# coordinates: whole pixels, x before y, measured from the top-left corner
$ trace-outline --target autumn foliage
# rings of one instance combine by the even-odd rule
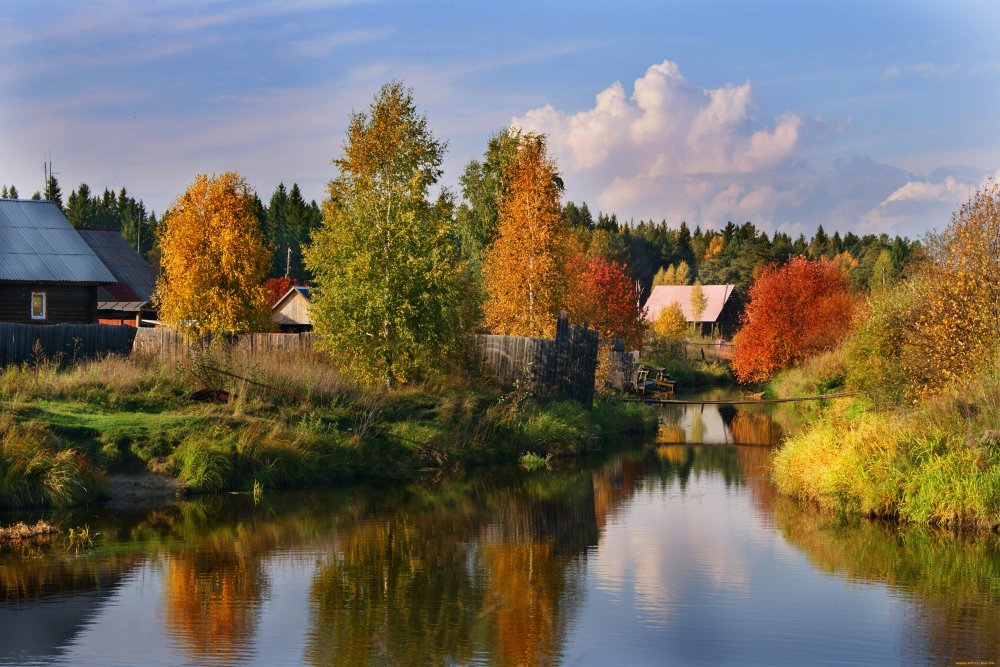
[[[737,350],[732,369],[740,382],[764,381],[778,370],[800,362],[810,355],[835,347],[848,332],[854,307],[846,275],[830,260],[811,260],[798,257],[783,266],[765,268],[750,290],[750,301],[744,315],[744,326],[735,339]]]
[[[643,312],[639,305],[634,282],[625,265],[599,256],[588,259],[580,255],[573,265],[579,269],[567,300],[569,311],[577,322],[586,322],[598,331],[601,338],[622,339],[629,349],[637,349],[642,343],[645,331]]]
[[[276,303],[293,287],[300,285],[296,279],[286,276],[278,278],[270,278],[264,282],[264,286],[267,290],[268,294],[268,305],[273,308]]]
[[[483,272],[488,299],[484,305],[484,314],[487,326],[496,334],[541,337],[554,337],[558,313],[564,306],[568,281],[566,266],[569,255],[566,225],[560,213],[558,180],[554,177],[556,168],[547,157],[543,138],[528,134],[523,139],[516,158],[509,168],[508,188],[499,209],[498,237],[486,252]]]
[[[264,243],[256,211],[256,196],[240,175],[234,172],[226,172],[214,177],[202,174],[173,204],[163,218],[164,230],[160,241],[162,274],[156,288],[160,319],[190,335],[233,334],[266,329],[270,326],[267,293],[262,283],[270,265],[270,254]]]

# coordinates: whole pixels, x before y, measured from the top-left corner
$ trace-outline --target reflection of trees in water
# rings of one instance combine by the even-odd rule
[[[658,408],[660,427],[657,440],[661,443],[703,444],[708,436],[710,444],[754,445],[774,445],[781,441],[785,432],[770,410],[765,410],[755,406],[745,406],[702,404],[681,405],[677,404],[667,404]],[[708,427],[709,423],[714,424],[714,430]],[[719,432],[719,426],[725,431]]]
[[[862,519],[844,519],[802,507],[786,497],[775,497],[771,503],[775,523],[789,542],[802,550],[818,569],[852,579],[888,585],[895,592],[916,603],[902,643],[904,664],[951,664],[963,660],[994,660],[1000,653],[1000,539],[996,534],[960,535],[936,531],[922,526],[898,526]]]
[[[581,592],[577,575],[579,556],[597,540],[593,491],[588,473],[556,473],[523,478],[515,485],[478,484],[460,494],[440,493],[361,516],[339,531],[334,549],[315,576],[311,592],[311,626],[304,658],[315,665],[469,663],[474,657],[496,665],[556,661],[566,626]]]
[[[727,424],[731,435],[735,444],[744,445],[772,445],[781,441],[784,436],[784,432],[779,424],[773,420],[770,414],[761,411],[739,410],[733,417],[732,421]]]
[[[162,558],[166,633],[177,640],[185,651],[196,659],[204,657],[217,664],[241,664],[241,656],[251,647],[259,612],[260,603],[266,591],[267,581],[260,559],[251,553],[240,553],[229,548],[166,555]]]

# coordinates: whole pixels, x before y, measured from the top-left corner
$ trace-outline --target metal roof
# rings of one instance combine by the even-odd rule
[[[0,199],[0,281],[37,282],[61,282],[99,284],[116,282],[115,278],[52,201]]]
[[[661,285],[654,288],[646,304],[646,321],[654,322],[662,310],[672,303],[679,303],[686,319],[689,323],[694,321],[691,303],[691,295],[694,285]],[[702,285],[703,294],[706,300],[706,306],[697,322],[715,322],[719,317],[725,304],[732,295],[735,285]]]
[[[99,229],[79,229],[79,234],[110,271],[120,285],[112,285],[98,289],[98,301],[147,301],[151,298],[155,285],[155,277],[152,267],[125,240],[117,230]]]
[[[147,308],[147,301],[133,301],[129,302],[117,301],[98,301],[97,306],[97,311],[106,311],[139,312]]]

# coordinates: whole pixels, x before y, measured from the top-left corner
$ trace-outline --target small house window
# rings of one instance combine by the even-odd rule
[[[31,292],[31,320],[46,320],[46,292]]]

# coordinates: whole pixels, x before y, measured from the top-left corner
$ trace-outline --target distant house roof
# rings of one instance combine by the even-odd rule
[[[686,319],[689,323],[696,321],[693,316],[691,304],[691,295],[694,285],[661,285],[654,288],[646,304],[646,320],[651,322],[656,320],[662,310],[672,303],[679,303]],[[726,303],[731,297],[735,289],[735,285],[702,285],[702,290],[706,300],[706,306],[697,322],[713,322],[717,321]]]
[[[48,201],[0,199],[0,281],[105,284],[116,282],[115,278],[54,203]]]
[[[108,268],[118,283],[98,288],[99,308],[113,310],[138,310],[134,304],[150,301],[155,285],[155,275],[151,266],[125,240],[117,230],[99,229],[79,229],[78,232],[87,244]],[[100,302],[131,302],[133,305],[128,307],[101,307]]]

